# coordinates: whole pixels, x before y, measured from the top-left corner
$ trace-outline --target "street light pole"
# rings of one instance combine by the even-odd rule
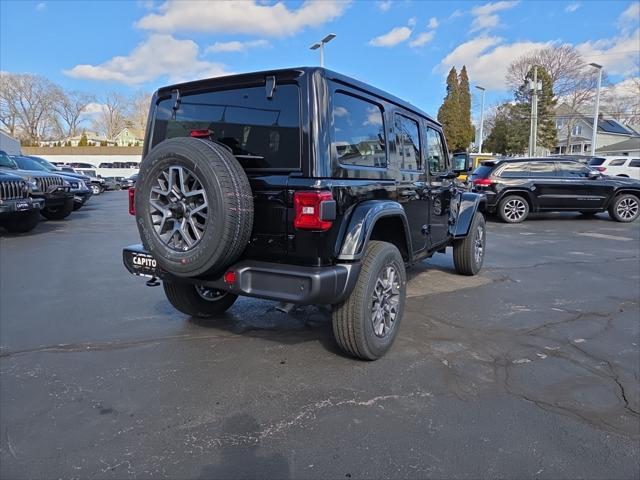
[[[310,50],[315,50],[320,49],[320,67],[324,68],[324,45],[333,40],[336,36],[336,34],[330,33],[323,38],[320,42],[317,42],[310,46]]]
[[[601,85],[602,73],[602,66],[596,63],[590,63],[590,65],[598,70],[598,76],[596,96],[595,108],[593,124],[593,129],[591,147],[591,156],[595,156],[596,149],[597,135],[598,122],[599,112],[599,105]]]
[[[476,85],[475,88],[482,91],[481,110],[480,125],[479,138],[479,142],[478,153],[482,153],[483,137],[483,132],[484,112],[485,90],[485,88]]]
[[[529,156],[535,156],[537,148],[537,116],[538,92],[542,90],[542,86],[541,82],[538,82],[537,75],[537,67],[534,66],[534,79],[529,81],[529,86],[532,91],[531,114],[530,130],[529,149]]]

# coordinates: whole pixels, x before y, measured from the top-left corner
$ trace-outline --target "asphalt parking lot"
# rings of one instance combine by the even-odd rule
[[[123,269],[121,247],[139,241],[133,220],[127,213],[127,192],[111,192],[92,199],[89,205],[62,222],[44,222],[31,234],[0,237],[0,478],[244,478],[254,476],[280,478],[638,478],[640,455],[640,222],[619,225],[603,214],[590,221],[573,214],[540,214],[520,226],[489,222],[486,266],[478,277],[455,276],[450,251],[412,269],[407,310],[396,344],[387,356],[376,362],[355,361],[341,355],[331,336],[329,309],[303,306],[285,315],[267,301],[241,299],[221,320],[207,323],[190,319],[170,308],[160,287],[150,288]]]

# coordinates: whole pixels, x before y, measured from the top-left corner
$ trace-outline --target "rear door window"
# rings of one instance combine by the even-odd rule
[[[340,92],[336,92],[333,97],[333,108],[332,113],[333,121],[332,144],[332,153],[341,165],[348,165],[385,168],[387,164],[385,134],[382,110],[377,104]]]
[[[634,159],[630,161],[629,167],[636,167],[636,168],[640,167],[640,159]]]
[[[429,171],[432,175],[446,172],[447,168],[447,160],[444,153],[443,141],[439,132],[431,127],[427,127],[427,160],[429,167]]]
[[[587,178],[593,170],[587,167],[576,162],[561,162],[557,164],[558,168],[562,177],[567,178]]]
[[[299,90],[296,85],[278,85],[272,98],[267,98],[264,86],[233,89],[183,95],[175,111],[176,103],[174,98],[162,100],[158,103],[153,133],[152,146],[168,138],[181,137],[189,137],[192,130],[209,130],[214,139],[228,146],[245,169],[295,170],[300,168],[301,161],[300,144],[300,109]]]
[[[609,166],[623,166],[627,160],[628,159],[622,158],[624,159],[616,159],[612,160],[609,164]]]
[[[530,177],[540,178],[543,177],[558,177],[559,175],[557,171],[553,162],[530,162],[529,165]]]
[[[529,173],[529,168],[528,163],[524,162],[517,162],[513,163],[507,163],[502,169],[499,173],[498,176],[505,178],[517,178],[528,177]]]

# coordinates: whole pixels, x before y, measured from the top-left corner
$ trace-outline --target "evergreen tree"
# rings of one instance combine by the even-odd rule
[[[88,140],[86,134],[83,132],[80,139],[78,143],[78,146],[82,147],[84,146],[88,146]]]
[[[475,137],[475,128],[471,121],[471,98],[469,80],[466,68],[463,64],[463,66],[459,76],[459,92],[460,114],[460,119],[462,131],[462,138],[464,142],[463,149],[467,149]]]
[[[457,73],[455,67],[452,67],[447,77],[447,93],[441,106],[438,112],[438,121],[442,124],[447,143],[450,151],[462,150],[466,148],[464,140],[464,129],[460,122],[461,115],[460,112],[460,99],[458,79]]]
[[[538,92],[538,102],[537,145],[548,149],[552,149],[556,146],[557,140],[557,131],[554,118],[554,110],[557,103],[553,93],[553,83],[551,78],[547,71],[541,66],[537,66],[537,75],[538,81],[542,83],[542,90]],[[515,93],[516,106],[514,107],[516,116],[520,119],[528,119],[527,126],[527,146],[528,144],[528,133],[530,125],[531,113],[532,92],[529,86],[529,80],[533,81],[534,75],[534,67],[531,67],[524,82]]]
[[[505,155],[517,155],[525,153],[528,143],[528,135],[529,117],[523,118],[518,111],[517,106],[506,103],[498,107],[494,120],[492,129],[489,135],[483,143],[484,150]]]

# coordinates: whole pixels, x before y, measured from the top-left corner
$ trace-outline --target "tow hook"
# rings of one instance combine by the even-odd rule
[[[153,276],[155,277],[150,278],[146,283],[147,286],[152,287],[159,286],[160,284],[160,283],[157,278],[157,277]]]

